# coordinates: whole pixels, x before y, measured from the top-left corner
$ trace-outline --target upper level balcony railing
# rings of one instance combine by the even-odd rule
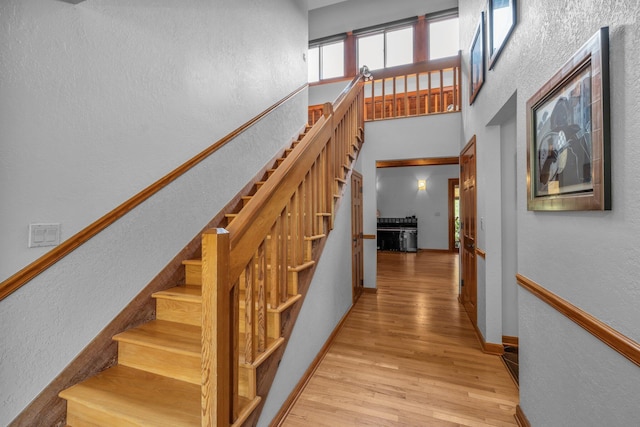
[[[461,96],[460,92],[461,84],[460,56],[436,61],[424,62],[379,70],[372,72],[372,79],[365,83],[364,90],[365,104],[364,109],[365,121],[370,121],[397,118],[420,116],[440,113],[457,112],[461,111]],[[322,114],[322,104],[309,106],[309,122],[311,126]]]

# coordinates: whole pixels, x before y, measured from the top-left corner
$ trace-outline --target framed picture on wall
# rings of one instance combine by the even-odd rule
[[[484,74],[485,70],[484,65],[484,12],[481,12],[480,19],[475,32],[470,48],[470,56],[469,60],[470,68],[469,74],[470,82],[470,95],[469,102],[472,105],[478,93],[484,82]]]
[[[537,92],[527,101],[527,178],[528,210],[611,210],[610,180],[610,131],[608,27],[601,29]]]
[[[487,18],[488,24],[488,47],[489,69],[493,69],[497,60],[512,32],[516,24],[517,17],[516,0],[488,0],[488,14]]]

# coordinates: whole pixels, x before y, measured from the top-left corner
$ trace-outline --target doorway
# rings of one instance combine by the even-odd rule
[[[351,201],[352,223],[352,301],[354,304],[363,292],[364,282],[363,253],[363,186],[362,188],[363,176],[359,173],[353,170],[351,178]]]
[[[449,250],[453,252],[459,250],[460,246],[460,226],[461,222],[460,217],[460,199],[459,178],[449,179],[448,189],[449,221]]]
[[[477,287],[476,264],[476,150],[476,139],[474,135],[462,151],[460,157],[461,203],[462,260],[461,265],[462,271],[461,294],[461,301],[472,323],[477,327]]]

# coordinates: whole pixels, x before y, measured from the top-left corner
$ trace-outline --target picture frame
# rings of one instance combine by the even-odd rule
[[[493,69],[501,53],[512,33],[517,23],[517,0],[488,0],[487,14],[488,30],[488,55],[489,69]]]
[[[591,210],[611,210],[610,119],[609,57],[609,42],[608,27],[603,27],[582,46],[539,91],[527,101],[527,180],[528,210],[541,211]]]
[[[480,20],[475,30],[469,52],[469,64],[470,68],[469,73],[469,79],[470,93],[469,104],[472,105],[480,90],[484,82],[485,69],[484,64],[485,60],[484,51],[484,12],[481,12],[480,16]]]

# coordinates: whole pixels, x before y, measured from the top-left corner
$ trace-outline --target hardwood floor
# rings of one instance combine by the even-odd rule
[[[499,357],[482,353],[471,323],[457,299],[457,254],[422,252],[416,254],[392,252],[378,253],[378,294],[363,293],[330,349],[282,425],[287,427],[310,426],[516,426],[514,415],[518,399],[518,391]]]

